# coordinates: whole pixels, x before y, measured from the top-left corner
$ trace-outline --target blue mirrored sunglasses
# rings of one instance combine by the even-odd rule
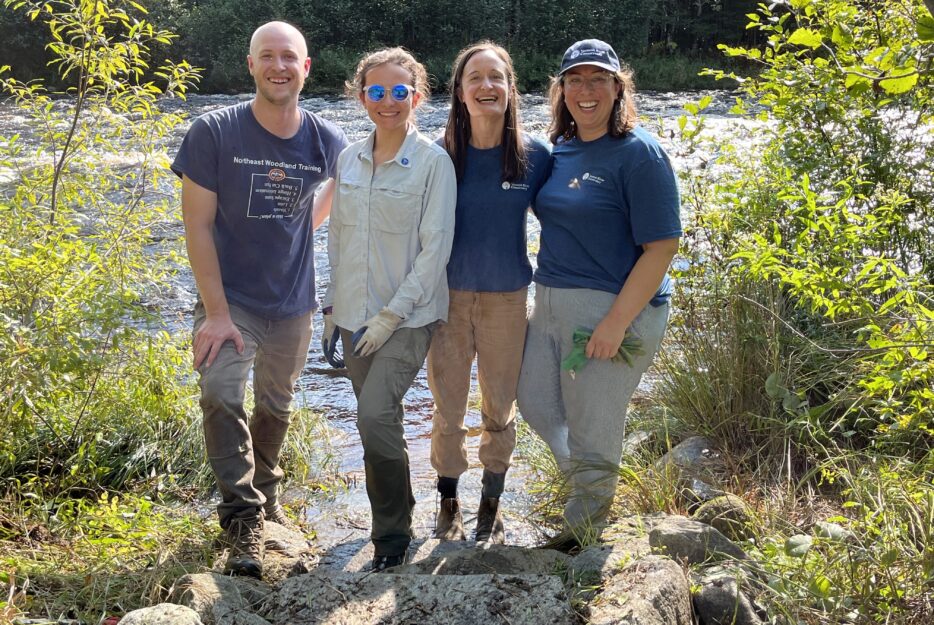
[[[393,100],[400,102],[405,101],[409,96],[410,92],[414,91],[413,87],[403,84],[397,84],[388,91]],[[385,97],[387,89],[381,85],[372,85],[364,89],[368,99],[373,102],[379,102]]]

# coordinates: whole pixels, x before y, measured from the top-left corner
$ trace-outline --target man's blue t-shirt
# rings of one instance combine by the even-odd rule
[[[217,211],[214,227],[214,236],[225,294],[229,302],[266,319],[277,320],[291,318],[315,309],[314,253],[312,237],[312,203],[315,190],[322,181],[335,176],[338,155],[347,143],[345,135],[337,126],[302,108],[302,126],[292,138],[282,139],[263,128],[255,118],[249,101],[205,114],[193,122],[172,165],[172,170],[179,176],[185,175],[198,185],[217,194]]]
[[[682,233],[680,218],[680,201],[676,178],[668,157],[655,139],[639,126],[624,137],[605,136],[590,142],[573,139],[554,146],[552,173],[536,198],[535,210],[542,226],[538,265],[534,279],[542,285],[559,288],[585,288],[618,294],[643,250],[640,245],[654,241],[679,237]],[[666,275],[652,301],[652,305],[660,305],[669,299],[672,287],[670,278]]]
[[[478,149],[468,145],[463,176],[458,182],[454,238],[450,259],[447,266],[448,284],[450,289],[487,292],[503,292],[514,291],[529,285],[533,273],[527,254],[526,231],[526,213],[550,171],[550,150],[548,145],[536,139],[525,137],[528,160],[528,171],[523,178],[514,182],[502,181],[503,145],[488,149]]]

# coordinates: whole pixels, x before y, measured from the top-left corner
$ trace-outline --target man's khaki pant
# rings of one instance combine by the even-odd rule
[[[278,464],[280,451],[290,422],[290,408],[295,382],[304,366],[312,333],[311,312],[288,320],[268,321],[231,304],[230,315],[243,337],[244,349],[240,355],[230,340],[224,343],[211,367],[199,367],[204,433],[207,453],[223,501],[218,506],[220,526],[226,528],[234,517],[253,517],[261,507],[271,508],[277,502],[277,486],[284,474]],[[244,408],[244,393],[252,369],[253,374],[254,410],[249,421]],[[194,331],[198,329],[206,318],[203,306],[199,300],[195,310]]]
[[[482,292],[451,290],[448,322],[436,330],[428,357],[428,381],[435,400],[432,435],[431,463],[440,476],[456,478],[467,470],[466,428],[464,424],[470,386],[472,363],[476,355],[481,401],[482,431],[479,449],[479,460],[487,471],[503,475],[509,467],[516,442],[515,401],[526,333],[527,287],[513,292]]]
[[[404,437],[402,400],[422,366],[429,348],[434,324],[418,328],[401,328],[396,330],[379,350],[367,357],[353,357],[350,332],[341,328],[344,356],[358,403],[357,427],[362,440],[367,494],[371,505],[372,521],[371,537],[377,557],[403,554],[412,540],[412,520],[415,501],[411,487],[407,446]]]

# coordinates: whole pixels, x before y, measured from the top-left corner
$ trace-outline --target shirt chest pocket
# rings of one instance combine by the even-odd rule
[[[383,232],[395,234],[406,234],[417,230],[419,224],[425,191],[423,186],[403,183],[389,184],[383,184],[375,183],[371,189],[369,217],[371,228]]]

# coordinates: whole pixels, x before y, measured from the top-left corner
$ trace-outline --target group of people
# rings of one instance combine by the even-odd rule
[[[414,112],[429,97],[426,69],[404,48],[388,48],[364,55],[347,87],[374,125],[369,137],[349,145],[340,128],[297,105],[311,63],[303,36],[286,22],[270,22],[254,31],[247,62],[257,87],[253,100],[203,115],[192,123],[172,167],[182,179],[182,205],[189,257],[198,289],[193,338],[194,364],[199,373],[206,449],[222,497],[217,511],[229,549],[227,572],[261,577],[265,521],[292,525],[278,501],[279,454],[289,423],[293,387],[307,357],[316,307],[312,231],[328,217],[329,284],[322,298],[322,350],[334,365],[338,340],[358,404],[357,423],[363,447],[366,487],[372,510],[373,569],[379,571],[404,563],[412,538],[413,499],[401,401],[426,359],[434,403],[431,454],[440,500],[434,536],[448,541],[467,538],[457,490],[459,478],[468,468],[465,421],[473,360],[477,360],[482,422],[479,458],[484,470],[474,538],[496,544],[506,541],[500,500],[516,442],[515,408],[547,443],[570,484],[563,535],[573,544],[598,537],[614,497],[629,400],[660,344],[667,322],[672,284],[666,274],[681,235],[677,181],[666,154],[651,135],[637,125],[633,80],[609,44],[592,38],[568,47],[551,87],[551,146],[522,132],[515,72],[507,50],[483,41],[464,49],[456,58],[450,83],[451,107],[444,134],[435,142],[417,129]],[[527,257],[526,216],[530,209],[542,226],[535,274]],[[586,364],[569,369],[561,364],[578,349]],[[252,374],[253,414],[244,409],[245,389]],[[624,339],[635,339],[640,348],[619,358]],[[534,311],[527,316],[528,287],[536,283]]]

